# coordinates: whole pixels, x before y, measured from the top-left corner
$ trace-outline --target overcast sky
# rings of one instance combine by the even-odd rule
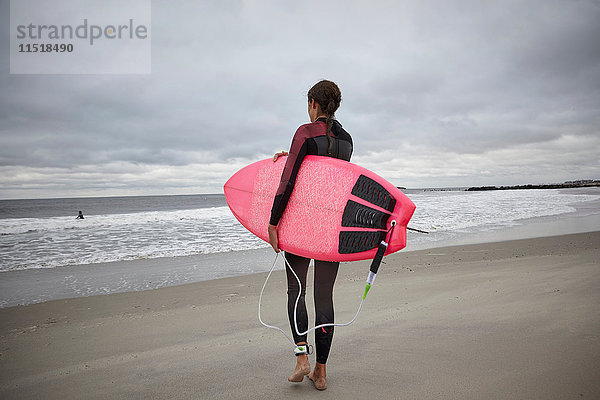
[[[237,169],[288,147],[296,127],[307,122],[306,93],[313,83],[325,78],[338,82],[344,99],[336,117],[354,138],[353,162],[373,170],[396,185],[410,188],[563,182],[578,179],[600,179],[600,2],[596,0],[484,1],[154,1],[151,8],[152,74],[144,75],[9,75],[9,1],[0,0],[2,62],[0,76],[0,198],[16,198],[203,193],[222,193],[222,185]]]

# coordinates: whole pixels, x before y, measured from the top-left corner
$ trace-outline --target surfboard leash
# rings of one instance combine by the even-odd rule
[[[267,324],[262,320],[261,315],[261,305],[263,293],[270,277],[277,263],[278,258],[280,253],[277,253],[275,259],[271,268],[266,278],[262,288],[259,296],[258,309],[258,317],[259,321],[263,326],[280,331],[295,347],[297,345],[293,340],[285,331],[278,327],[271,325]]]
[[[284,255],[282,255],[286,266],[292,272],[298,283],[299,287],[299,292],[295,302],[294,311],[294,326],[296,333],[300,336],[305,335],[317,329],[329,326],[347,326],[353,323],[357,318],[362,308],[365,299],[363,298],[354,317],[348,323],[331,323],[321,324],[309,329],[304,332],[299,332],[297,321],[297,307],[302,291],[302,286],[299,278],[288,262]],[[263,326],[280,331],[293,345],[295,348],[295,354],[307,354],[309,353],[298,353],[297,346],[293,339],[283,330],[280,328],[266,323],[262,320],[261,313],[261,308],[262,296],[268,281],[277,263],[277,261],[281,252],[276,254],[276,256],[272,266],[265,280],[259,296],[258,311],[258,317],[259,321]],[[309,346],[301,346],[303,347],[308,349]]]
[[[372,261],[366,283],[365,290],[363,296],[363,301],[364,301],[370,289],[373,284],[384,255],[389,243],[385,240],[390,240],[393,230],[396,224],[395,220],[391,220],[391,226],[387,233],[385,237],[380,243],[376,254]]]
[[[298,283],[299,287],[298,295],[295,302],[294,311],[294,328],[298,336],[302,336],[307,334],[312,331],[329,326],[348,326],[356,320],[361,310],[367,295],[374,282],[377,273],[385,252],[387,249],[391,235],[396,224],[396,220],[392,220],[390,229],[387,232],[384,238],[380,243],[376,254],[371,264],[363,296],[356,313],[350,322],[343,323],[331,323],[321,324],[309,329],[304,332],[299,332],[297,321],[297,307],[302,292],[301,281],[283,254],[283,258],[286,266],[292,272]],[[268,281],[276,265],[280,253],[277,253],[272,266],[265,280],[259,296],[258,311],[258,317],[259,321],[263,326],[280,331],[292,344],[295,348],[295,354],[309,354],[309,346],[297,346],[293,339],[281,328],[267,324],[261,319],[261,308],[262,296]]]

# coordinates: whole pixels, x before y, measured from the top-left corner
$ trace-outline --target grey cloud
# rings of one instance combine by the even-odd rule
[[[250,162],[288,146],[296,126],[306,122],[306,91],[318,79],[329,78],[340,84],[344,99],[337,116],[354,137],[357,160],[392,150],[402,155],[408,165],[390,164],[389,168],[420,165],[410,173],[423,180],[422,186],[433,185],[442,165],[458,164],[460,157],[478,164],[452,182],[468,186],[478,175],[476,171],[489,170],[489,180],[503,176],[517,177],[519,148],[551,147],[539,153],[539,179],[548,179],[546,162],[552,162],[564,136],[582,144],[600,135],[600,46],[596,43],[600,33],[600,7],[592,1],[460,2],[266,2],[154,2],[152,10],[152,75],[28,75],[8,75],[8,60],[2,65],[0,104],[0,165],[14,171],[41,168],[77,169],[91,164],[100,172],[117,162],[160,169],[167,165],[206,171],[205,181],[216,182],[207,165],[226,165],[232,159]],[[587,162],[586,174],[600,173],[597,160],[577,145],[568,159],[561,159],[565,170],[574,170]],[[486,159],[504,150],[503,158],[513,160],[517,170]],[[127,180],[124,175],[110,173],[106,185]],[[8,38],[7,22],[0,27],[3,38]],[[0,43],[2,54],[8,54],[6,39]],[[0,196],[9,185],[0,180]],[[573,173],[572,179],[593,177]],[[8,10],[8,1],[1,2],[2,11]],[[427,153],[436,157],[421,163]],[[535,171],[535,164],[521,167]],[[168,180],[155,183],[169,187]],[[219,178],[227,177],[223,168]]]

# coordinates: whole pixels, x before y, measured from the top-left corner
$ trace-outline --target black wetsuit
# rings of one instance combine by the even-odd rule
[[[342,127],[338,121],[333,120],[332,133],[333,145],[329,153],[329,140],[326,135],[326,129],[325,118],[321,118],[314,122],[300,126],[294,135],[287,160],[283,171],[279,188],[275,197],[271,213],[270,224],[277,225],[284,211],[294,187],[297,174],[305,155],[316,155],[333,157],[350,161],[353,148],[352,138]],[[314,283],[315,325],[334,323],[333,288],[340,262],[330,262],[315,260]],[[301,282],[302,290],[297,309],[297,316],[298,330],[302,332],[308,330],[308,316],[305,303],[306,280],[310,259],[286,252],[286,258]],[[286,268],[288,288],[288,314],[293,335],[296,343],[307,341],[307,335],[298,336],[294,326],[294,312],[295,302],[299,292],[298,282],[290,270]],[[334,326],[315,329],[316,357],[317,362],[325,364],[329,354],[334,330]]]

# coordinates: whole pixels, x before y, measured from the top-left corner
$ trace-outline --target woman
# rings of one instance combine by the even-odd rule
[[[341,102],[341,92],[334,82],[323,80],[313,86],[308,93],[308,112],[311,123],[300,126],[294,135],[289,153],[283,152],[275,154],[274,161],[280,156],[288,155],[279,186],[273,205],[268,229],[269,233],[269,242],[275,251],[279,253],[277,230],[277,226],[293,190],[297,174],[305,155],[329,156],[349,161],[353,150],[352,138],[333,117]],[[326,364],[333,336],[333,326],[315,330],[316,364],[314,370],[311,374],[308,356],[307,335],[298,336],[294,324],[294,309],[299,290],[298,282],[292,272],[286,268],[288,288],[288,313],[295,343],[299,346],[296,350],[297,361],[295,369],[288,380],[292,382],[301,382],[307,374],[318,390],[326,390]],[[315,260],[314,283],[315,281],[314,296],[316,325],[334,323],[333,288],[340,262],[328,262]],[[302,332],[308,329],[308,317],[305,302],[306,280],[310,259],[302,257],[286,252],[285,256],[289,264],[300,280],[302,290],[297,310],[298,330]]]

